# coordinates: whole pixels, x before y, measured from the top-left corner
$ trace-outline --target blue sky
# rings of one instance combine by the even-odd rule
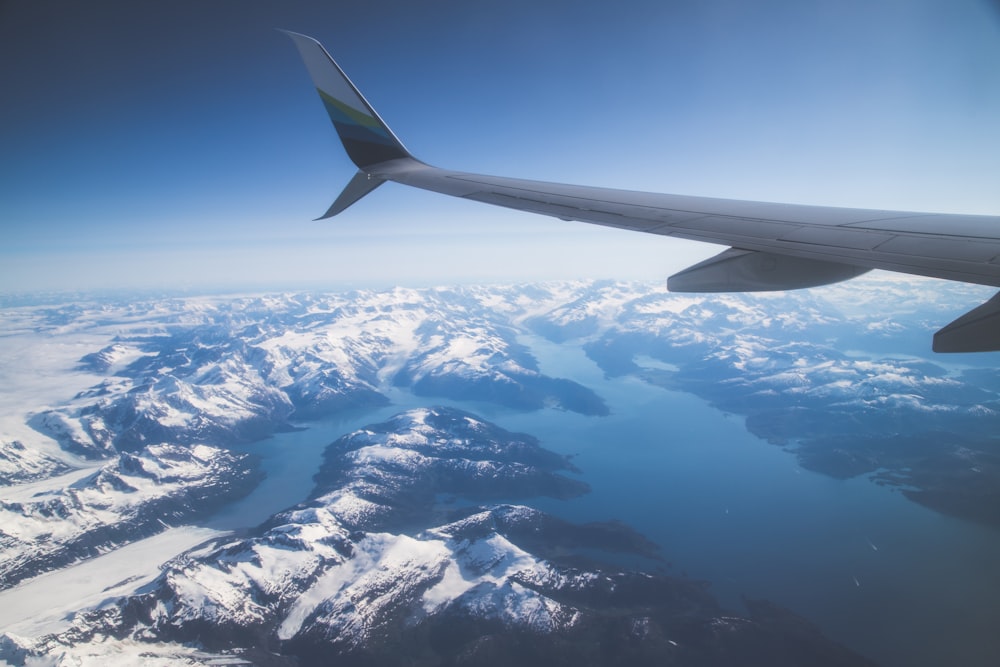
[[[1000,214],[1000,8],[984,0],[590,2],[263,2],[251,0],[86,3],[11,1],[0,7],[0,292],[100,287],[273,288],[336,284],[445,283],[468,280],[604,277],[661,279],[721,248],[553,220],[387,185],[332,221],[315,222],[355,171],[339,145],[291,41],[273,28],[292,29],[320,39],[413,153],[431,164],[476,172],[663,192],[848,206]]]

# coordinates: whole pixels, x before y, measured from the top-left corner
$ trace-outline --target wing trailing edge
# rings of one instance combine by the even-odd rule
[[[875,268],[911,274],[1000,287],[1000,216],[940,214],[809,206],[651,193],[549,183],[452,171],[434,167],[414,158],[318,41],[298,33],[284,31],[295,43],[347,154],[359,170],[321,219],[337,215],[386,181],[517,210],[634,231],[731,246],[721,254],[670,277],[668,289],[701,292],[783,290],[823,285],[853,278]],[[935,334],[934,350],[940,352],[1000,351],[1000,294],[956,320]]]

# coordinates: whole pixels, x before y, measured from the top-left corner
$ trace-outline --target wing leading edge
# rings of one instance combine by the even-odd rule
[[[451,171],[430,166],[414,158],[317,40],[304,35],[288,32],[300,53],[347,154],[360,170],[322,218],[336,215],[387,180],[479,202],[571,220],[730,246],[726,251],[670,277],[667,285],[672,291],[699,292],[781,290],[822,285],[852,278],[874,268],[1000,287],[1000,217],[855,209],[758,202],[640,192],[542,182]],[[967,313],[934,335],[935,352],[1000,351],[1000,292],[995,298]]]

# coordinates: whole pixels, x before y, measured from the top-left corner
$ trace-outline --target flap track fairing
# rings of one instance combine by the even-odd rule
[[[869,269],[851,265],[734,248],[729,248],[718,255],[699,263],[668,278],[668,290],[675,292],[692,292],[696,293],[725,292],[776,291],[820,286],[850,279],[866,273]]]

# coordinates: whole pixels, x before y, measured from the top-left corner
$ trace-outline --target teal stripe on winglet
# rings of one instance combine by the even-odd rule
[[[323,91],[317,89],[331,119],[336,122],[355,124],[380,134],[388,139],[390,135],[376,118],[352,108]]]

